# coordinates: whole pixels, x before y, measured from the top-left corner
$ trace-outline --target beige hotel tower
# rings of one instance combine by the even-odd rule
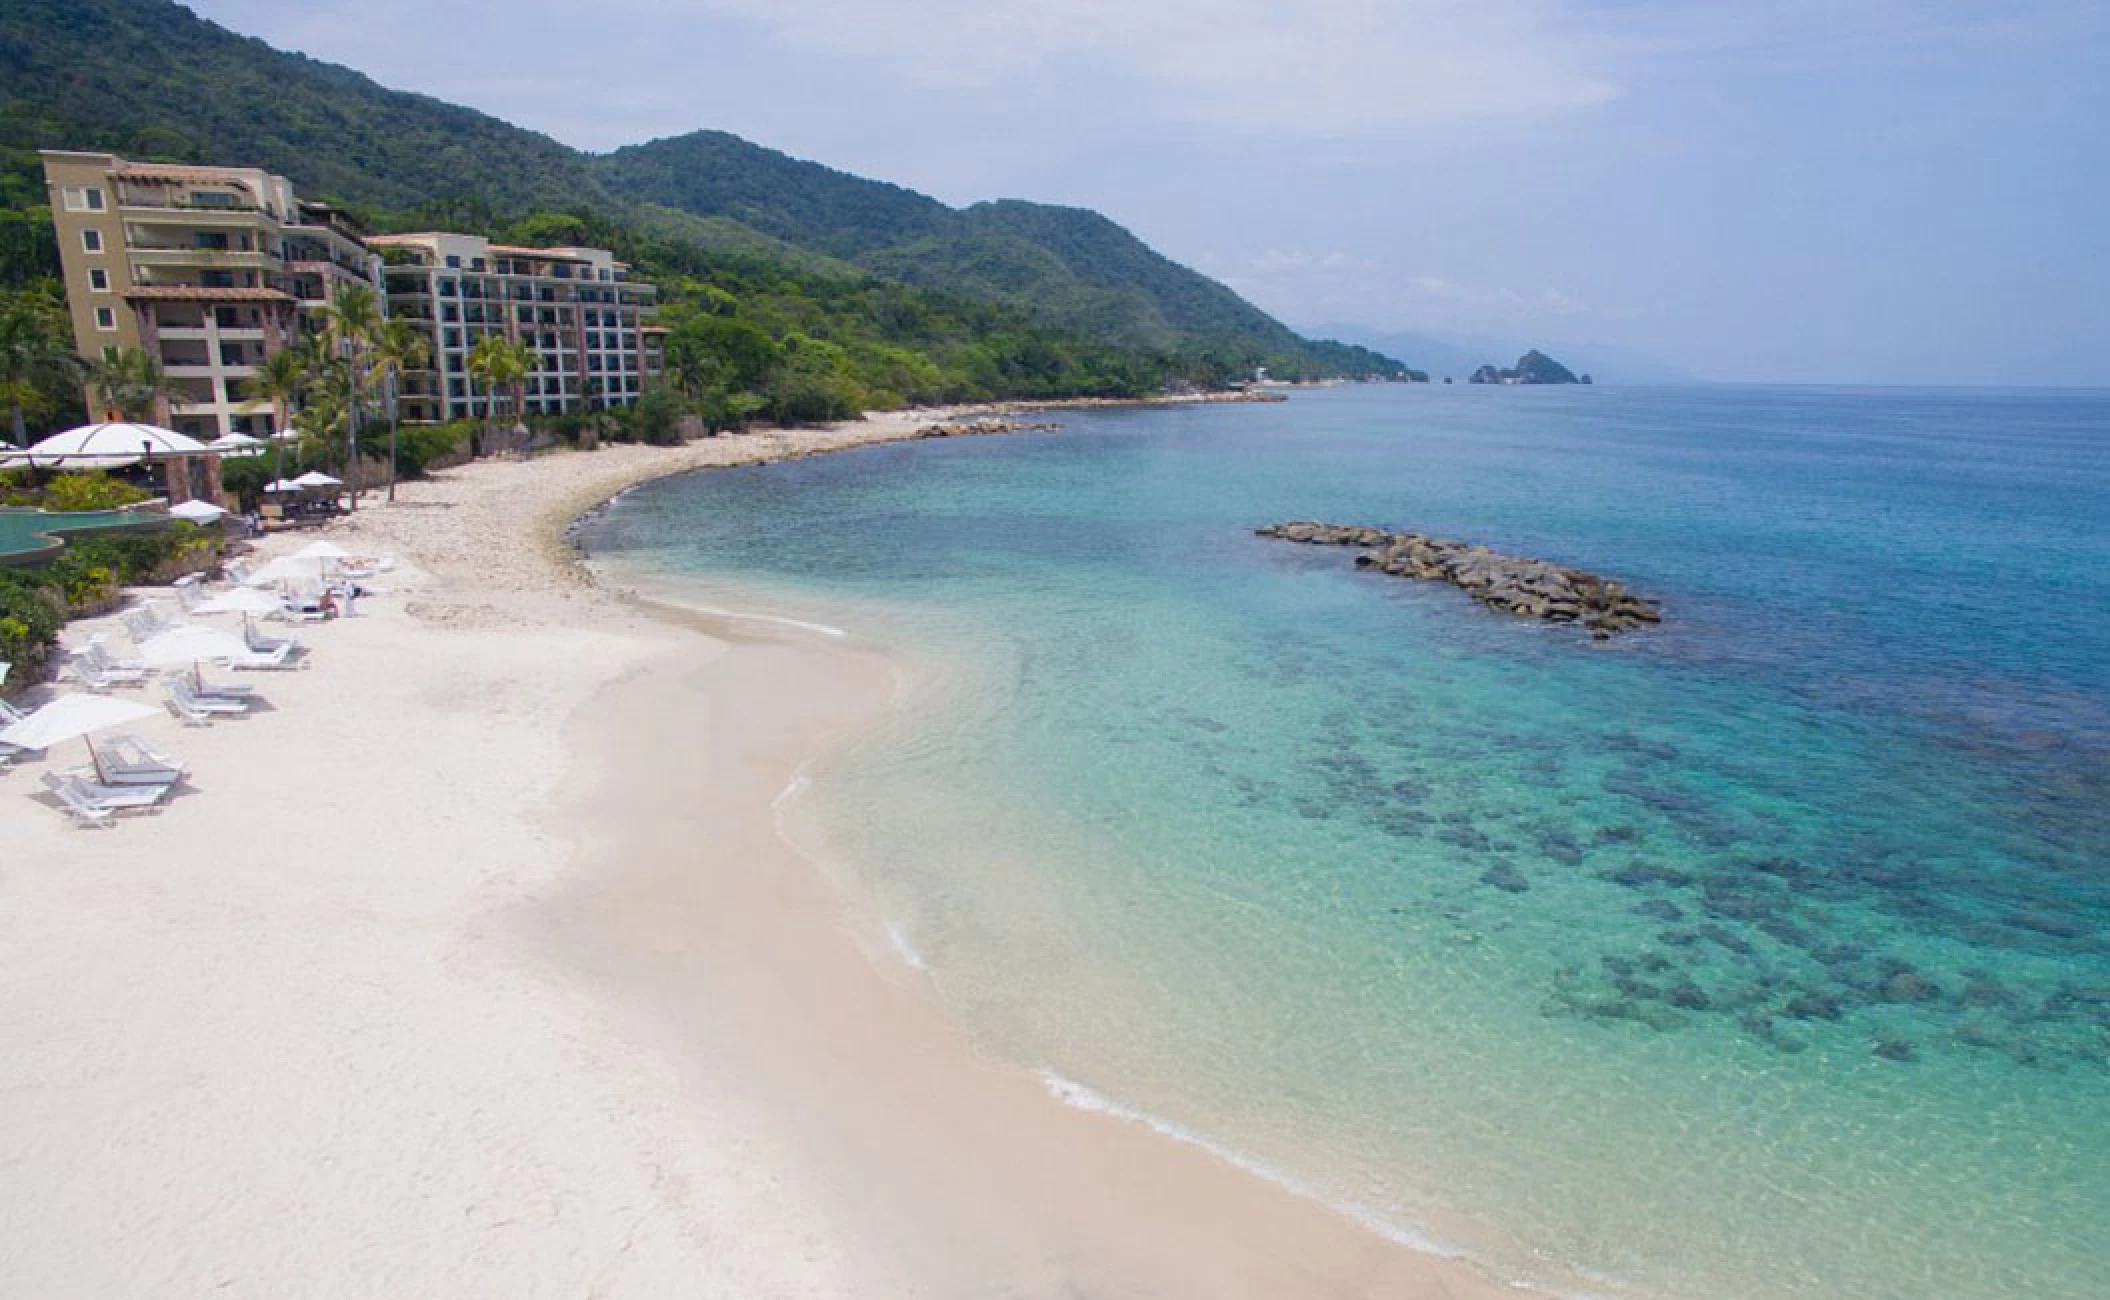
[[[106,153],[42,152],[77,349],[91,360],[125,348],[143,348],[160,362],[171,389],[154,422],[205,440],[230,432],[270,432],[276,416],[243,390],[262,358],[300,340],[303,312],[319,312],[345,284],[381,290],[380,264],[347,218],[326,205],[299,200],[287,179],[259,169],[133,163]]]

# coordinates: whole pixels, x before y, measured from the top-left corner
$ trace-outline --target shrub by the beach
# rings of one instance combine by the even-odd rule
[[[404,426],[398,431],[396,449],[397,471],[400,477],[417,478],[432,470],[464,462],[468,457],[472,434],[478,423],[472,419],[445,423]]]
[[[663,384],[655,383],[646,387],[636,402],[627,409],[623,424],[629,440],[655,445],[671,445],[680,442],[680,421],[685,412],[682,400],[671,388]]]
[[[115,509],[147,500],[149,493],[130,484],[96,471],[57,473],[42,491],[42,509],[55,512],[94,511]]]
[[[239,500],[245,509],[256,505],[261,497],[263,488],[277,477],[278,458],[271,455],[224,457],[220,467],[222,489]]]
[[[24,572],[0,569],[0,660],[14,665],[4,685],[9,689],[17,689],[44,679],[66,614],[63,599],[56,590]]]

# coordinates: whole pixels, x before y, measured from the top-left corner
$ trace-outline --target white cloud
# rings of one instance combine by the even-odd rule
[[[1563,322],[1591,321],[1599,324],[1631,318],[1630,309],[1598,307],[1571,292],[1552,286],[1528,289],[1496,284],[1467,283],[1429,272],[1390,272],[1379,259],[1348,251],[1316,253],[1300,249],[1273,249],[1234,259],[1208,253],[1195,258],[1195,265],[1269,311],[1290,320],[1344,321],[1385,329],[1417,329],[1441,332],[1478,331],[1502,333],[1556,328]]]
[[[1608,43],[1567,27],[1557,0],[1307,0],[1294,6],[1263,0],[937,0],[692,0],[689,6],[752,23],[785,45],[889,62],[926,87],[970,86],[999,94],[1006,85],[1098,85],[1148,104],[1158,114],[1264,132],[1345,136],[1471,118],[1569,110],[1603,103],[1620,93],[1607,68]]]

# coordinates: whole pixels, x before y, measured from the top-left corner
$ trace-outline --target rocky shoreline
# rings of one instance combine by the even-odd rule
[[[1297,521],[1256,528],[1258,536],[1306,544],[1360,547],[1357,566],[1416,580],[1449,582],[1485,606],[1518,616],[1582,625],[1598,641],[1662,620],[1658,602],[1633,594],[1618,580],[1532,558],[1510,556],[1465,542],[1359,526]]]

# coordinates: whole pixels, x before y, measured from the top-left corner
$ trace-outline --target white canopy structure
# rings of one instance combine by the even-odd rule
[[[307,489],[295,480],[279,479],[266,484],[262,491],[266,493],[274,494],[297,493]]]
[[[345,558],[350,554],[342,548],[326,540],[315,540],[294,553],[291,558],[305,560],[332,560]]]
[[[300,487],[310,489],[319,489],[339,487],[343,486],[343,480],[319,471],[309,471],[290,481]]]
[[[103,423],[78,427],[41,440],[20,457],[33,467],[62,470],[98,470],[131,466],[151,457],[212,455],[208,445],[172,430],[139,423]]]
[[[151,706],[115,697],[89,694],[69,694],[58,697],[28,715],[21,721],[0,730],[0,742],[26,750],[41,751],[66,740],[85,736],[95,731],[156,716],[159,711]]]
[[[171,507],[166,512],[172,517],[199,524],[208,524],[218,520],[230,513],[224,508],[204,501],[190,500]]]

